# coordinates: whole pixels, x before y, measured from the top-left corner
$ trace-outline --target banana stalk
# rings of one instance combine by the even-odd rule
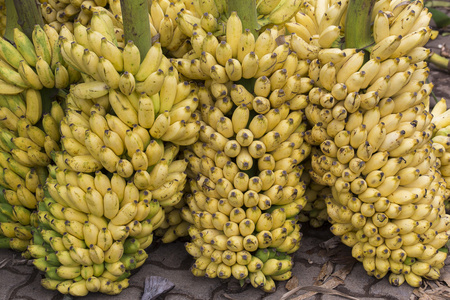
[[[430,57],[428,59],[429,62],[432,63],[438,67],[442,69],[447,70],[447,72],[450,72],[450,61],[449,59],[439,55],[435,53],[432,53]]]
[[[250,0],[246,1],[238,0],[228,0],[228,14],[231,14],[232,11],[237,11],[241,20],[244,29],[249,29],[256,39],[258,35],[257,31],[261,28],[258,23],[257,18],[256,0]]]
[[[12,0],[6,0],[5,2],[6,10],[6,14],[7,22],[4,37],[12,42],[13,38],[13,34],[14,28],[18,26],[18,17],[17,12],[14,6],[14,1]]]
[[[150,29],[150,24],[148,16],[148,1],[146,0],[128,1],[122,0],[120,1],[122,9],[123,23],[124,30],[125,40],[126,41],[132,40],[142,54],[146,54],[152,45],[152,39]],[[145,55],[141,55],[141,62],[145,57]]]
[[[348,5],[346,22],[345,29],[345,48],[365,48],[373,43],[371,32],[371,16],[375,1],[376,0],[350,0]]]
[[[13,0],[14,4],[18,17],[17,24],[21,26],[24,33],[31,39],[33,30],[35,25],[39,25],[42,27],[44,26],[43,17],[42,19],[41,11],[38,7],[36,1],[32,0]]]

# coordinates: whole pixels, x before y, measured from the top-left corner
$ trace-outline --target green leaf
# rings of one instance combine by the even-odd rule
[[[443,12],[434,8],[429,8],[429,10],[432,14],[432,18],[438,27],[438,28],[442,28],[447,26],[450,25],[450,17]]]
[[[240,281],[239,279],[240,286],[243,287],[245,283],[245,279],[241,279]]]

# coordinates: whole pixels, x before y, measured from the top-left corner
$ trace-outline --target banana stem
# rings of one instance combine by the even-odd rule
[[[141,54],[141,59],[142,61],[152,45],[148,8],[148,0],[120,0],[121,6],[122,8],[123,24],[125,39],[127,41],[132,40],[139,50]]]
[[[435,65],[440,68],[445,70],[448,72],[450,72],[450,61],[449,59],[439,55],[435,53],[432,53],[432,54],[428,59],[429,62]]]
[[[7,20],[4,38],[10,41],[13,41],[13,31],[15,27],[19,27],[18,23],[17,25],[18,19],[16,9],[15,9],[13,0],[7,0],[5,1],[6,11],[6,20]]]
[[[373,43],[371,32],[371,16],[375,1],[376,0],[350,0],[347,12],[347,15],[345,27],[345,48],[357,48],[359,49],[367,47]]]
[[[40,4],[34,0],[13,0],[18,19],[17,23],[22,29],[25,34],[30,38],[31,38],[33,30],[35,25],[39,25],[42,27],[44,26],[43,17],[42,19],[41,11],[38,6]]]
[[[230,15],[232,11],[236,11],[238,14],[243,26],[243,29],[249,29],[256,39],[258,36],[258,31],[259,25],[257,21],[257,17],[256,0],[228,0],[228,11]]]
[[[423,5],[426,7],[450,7],[450,3],[446,1],[436,1],[430,0],[432,1],[425,1],[427,2]]]

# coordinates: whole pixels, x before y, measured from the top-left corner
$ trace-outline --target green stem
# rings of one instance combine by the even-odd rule
[[[444,69],[450,72],[450,61],[449,59],[439,55],[435,53],[433,53],[427,60],[431,63],[442,69]]]
[[[238,14],[243,26],[243,29],[249,29],[256,39],[258,36],[257,32],[259,25],[257,21],[257,17],[256,0],[228,0],[228,9],[229,15],[232,11],[236,11]]]
[[[446,1],[435,1],[431,0],[433,1],[426,1],[424,5],[426,7],[450,7],[450,3]]]
[[[345,27],[345,48],[364,48],[368,46],[373,43],[371,32],[371,16],[375,1],[376,0],[350,0],[348,5],[346,22]]]
[[[6,11],[7,20],[6,27],[4,37],[5,38],[10,41],[13,41],[13,32],[15,27],[19,27],[18,23],[17,25],[18,19],[16,9],[15,9],[13,0],[7,0],[5,1]]]
[[[32,34],[35,25],[40,25],[42,28],[44,25],[43,19],[42,17],[40,8],[38,6],[39,4],[34,0],[14,0],[14,5],[16,9],[18,17],[18,23],[22,28],[23,32],[31,39]]]
[[[148,0],[120,0],[122,10],[124,33],[126,41],[132,40],[139,50],[141,54],[141,59],[142,61],[150,48],[151,48],[152,44],[150,29],[150,25],[148,13]]]

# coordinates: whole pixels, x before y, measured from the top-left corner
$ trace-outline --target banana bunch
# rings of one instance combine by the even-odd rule
[[[445,215],[444,198],[446,186],[438,168],[436,154],[430,141],[425,146],[400,157],[389,157],[388,152],[379,152],[366,162],[361,174],[350,181],[349,171],[343,171],[342,175],[331,188],[334,196],[327,201],[327,211],[332,224],[331,230],[335,235],[340,236],[343,243],[352,248],[352,255],[361,262],[369,275],[382,278],[390,271],[391,284],[400,285],[406,280],[411,287],[421,285],[421,278],[438,279],[440,270],[447,253],[437,251],[447,243],[448,237],[447,232],[450,228],[449,215]],[[378,163],[377,168],[373,169],[374,163]]]
[[[305,172],[302,173],[301,181],[303,181],[306,185],[306,190],[304,196],[307,201],[302,210],[298,215],[298,221],[302,223],[306,223],[308,222],[310,226],[314,228],[318,228],[322,226],[328,219],[326,204],[327,200],[331,195],[331,191],[330,187],[319,184],[312,180],[309,175],[309,171],[311,168],[309,160],[304,163],[305,168]],[[316,151],[313,146],[310,158],[314,156]]]
[[[103,117],[95,108],[102,107],[97,104],[92,106],[91,118],[84,123],[76,122],[79,115],[75,112],[68,111],[66,120],[61,121],[61,130],[63,135],[61,139],[62,151],[53,152],[53,157],[59,169],[85,173],[100,172],[115,173],[124,180],[128,179],[137,192],[148,191],[152,193],[154,199],[158,201],[167,215],[167,221],[163,221],[157,233],[158,237],[164,234],[166,230],[172,230],[171,226],[180,224],[181,220],[177,215],[177,209],[184,205],[182,197],[186,179],[187,160],[177,158],[180,146],[159,140],[151,140],[147,130],[137,125],[131,131],[118,117],[108,114]],[[169,238],[165,238],[164,242],[169,242]],[[75,118],[69,120],[74,114]]]
[[[10,246],[14,250],[22,252],[24,257],[30,257],[25,251],[31,238],[31,227],[38,224],[37,216],[34,211],[38,202],[44,198],[44,192],[43,188],[48,174],[46,167],[51,162],[50,153],[55,150],[59,150],[59,129],[56,119],[64,117],[64,113],[57,100],[52,104],[53,109],[48,113],[42,114],[42,101],[40,92],[32,88],[18,94],[0,94],[1,117],[0,128],[0,165],[2,169],[0,176],[1,196],[1,216],[0,235],[11,239]]]
[[[292,266],[289,259],[283,262],[269,260],[267,267],[264,261],[255,257],[257,250],[270,248],[276,252],[287,254],[293,253],[299,248],[301,236],[297,222],[297,216],[307,201],[304,195],[306,186],[300,179],[304,168],[298,163],[308,156],[310,148],[302,139],[305,128],[296,124],[297,131],[286,135],[286,140],[277,147],[270,149],[263,138],[256,139],[252,130],[245,128],[249,120],[243,119],[242,109],[250,115],[249,109],[244,106],[240,106],[234,110],[232,118],[236,126],[243,125],[234,135],[227,138],[213,128],[216,123],[209,120],[202,125],[200,140],[183,152],[189,161],[190,191],[185,197],[186,206],[181,209],[183,219],[192,224],[188,230],[192,241],[186,245],[186,250],[197,259],[190,271],[196,276],[227,278],[231,276],[239,280],[249,277],[254,287],[259,287],[268,292],[272,292],[276,289],[273,280],[286,280],[290,278]],[[251,259],[239,259],[240,255]],[[219,139],[228,141],[218,144]],[[212,106],[210,110],[218,110]]]
[[[390,273],[390,283],[397,286],[406,281],[410,286],[420,286],[422,278],[437,279],[447,253],[438,250],[448,241],[447,231],[450,225],[444,207],[446,184],[442,177],[435,147],[430,141],[435,127],[429,107],[429,98],[433,85],[425,82],[430,72],[424,60],[430,51],[423,47],[430,37],[429,16],[421,1],[406,3],[379,1],[376,5],[387,5],[374,18],[373,34],[375,41],[368,61],[364,61],[364,53],[351,49],[318,49],[311,53],[308,75],[317,85],[308,92],[309,102],[305,109],[305,115],[313,128],[305,133],[305,140],[320,149],[319,153],[312,153],[309,174],[316,183],[331,186],[332,197],[325,200],[333,234],[340,236],[343,243],[351,247],[353,256],[361,262],[369,275],[381,278]],[[296,51],[295,41],[299,39],[292,35],[291,43]]]
[[[437,102],[431,111],[433,117],[432,121],[436,126],[434,131],[432,140],[433,144],[433,148],[436,149],[436,154],[438,158],[439,166],[440,171],[443,178],[447,184],[447,186],[444,197],[445,208],[448,214],[450,211],[450,206],[449,202],[450,196],[450,173],[448,170],[449,161],[448,159],[450,150],[448,146],[448,139],[450,132],[450,123],[448,123],[448,116],[450,113],[450,111],[447,106],[446,101],[443,97],[441,100]]]
[[[301,236],[297,222],[297,216],[307,201],[304,196],[306,185],[301,180],[303,167],[299,164],[309,156],[312,147],[302,139],[307,128],[302,118],[308,101],[303,95],[313,87],[312,81],[297,73],[307,62],[299,62],[296,53],[291,54],[288,42],[277,47],[276,38],[282,34],[276,27],[266,30],[257,42],[249,31],[242,33],[242,23],[236,13],[232,13],[227,22],[227,35],[221,43],[212,35],[208,34],[200,45],[195,33],[191,39],[194,51],[201,51],[199,58],[172,59],[172,64],[183,77],[207,81],[198,90],[201,125],[199,139],[184,150],[184,156],[188,161],[189,191],[185,196],[185,206],[181,208],[181,218],[192,225],[187,229],[192,241],[186,244],[186,250],[197,259],[190,270],[196,276],[244,279],[248,277],[253,286],[262,288],[269,293],[275,290],[274,280],[285,280],[290,279],[292,264],[289,254],[299,249]],[[284,259],[258,258],[257,254],[268,249]],[[258,51],[262,58],[258,60],[254,51]],[[241,79],[252,79],[244,83]],[[232,48],[237,48],[234,54]]]
[[[241,280],[249,279],[254,288],[261,288],[267,292],[274,292],[276,288],[274,280],[287,280],[291,277],[292,261],[289,255],[299,249],[301,237],[300,228],[296,221],[296,216],[305,200],[301,197],[287,204],[277,204],[270,207],[271,198],[264,193],[269,194],[269,190],[259,194],[249,189],[245,194],[236,188],[230,191],[228,198],[223,198],[219,195],[213,195],[219,190],[206,186],[209,179],[200,174],[203,178],[204,188],[194,178],[190,182],[191,193],[185,194],[187,206],[182,208],[182,218],[192,224],[187,228],[192,241],[185,244],[186,251],[196,259],[190,270],[196,276],[204,276],[208,278],[217,278],[225,279],[231,277]],[[251,205],[248,200],[251,195],[254,199],[259,195],[259,204]],[[285,190],[291,187],[283,186]],[[211,180],[208,184],[215,184]],[[264,204],[261,198],[265,198]]]
[[[90,24],[94,13],[103,13],[108,15],[111,20],[115,22],[118,31],[120,31],[123,35],[123,26],[121,20],[121,13],[120,0],[107,0],[87,1],[79,0],[63,1],[47,0],[43,1],[41,0],[39,5],[44,22],[54,28],[59,32],[64,26],[66,30],[73,32],[75,23],[79,22],[85,25]]]
[[[150,30],[153,38],[155,37],[162,47],[168,50],[170,55],[174,57],[181,57],[186,53],[191,50],[190,39],[193,33],[193,27],[205,34],[207,32],[216,33],[220,33],[219,15],[225,12],[226,2],[221,0],[217,1],[174,1],[160,0],[158,1],[151,1],[149,8]]]
[[[141,129],[145,146],[142,151],[146,150],[149,137],[182,145],[191,144],[197,140],[199,133],[199,125],[196,112],[198,104],[197,86],[186,81],[181,81],[177,71],[163,54],[160,43],[154,43],[141,63],[139,49],[130,41],[122,50],[117,47],[111,35],[105,37],[106,31],[100,32],[77,23],[74,34],[74,41],[66,38],[61,39],[61,52],[65,60],[76,69],[80,70],[85,82],[72,87],[69,101],[78,103],[73,109],[81,109],[84,113],[84,119],[91,118],[90,109],[95,104],[102,105],[107,113],[111,107],[120,122],[122,132],[125,127],[130,130],[137,126]],[[127,149],[133,151],[127,154],[131,157],[136,149]],[[102,131],[99,136],[104,136]]]
[[[153,241],[153,232],[166,220],[162,201],[156,200],[156,195],[148,190],[139,190],[132,181],[127,181],[116,173],[111,174],[111,178],[99,171],[92,174],[77,172],[50,165],[50,175],[47,179],[44,199],[39,202],[38,211],[39,226],[33,230],[33,239],[28,251],[33,258],[34,266],[44,272],[45,276],[41,283],[45,288],[57,290],[61,293],[76,296],[83,296],[90,292],[98,292],[114,295],[119,293],[128,286],[130,271],[141,266],[148,256],[145,250]]]
[[[2,37],[0,40],[0,82],[1,94],[8,95],[15,95],[30,90],[40,90],[44,88],[66,88],[72,83],[79,81],[80,75],[78,71],[66,64],[61,55],[61,51],[58,32],[52,27],[46,24],[43,28],[36,24],[32,33],[32,39],[30,39],[22,32],[16,28],[14,30],[14,46]]]
[[[187,52],[180,58],[171,60],[173,65],[183,77],[199,80],[206,80],[207,85],[212,82],[224,84],[225,83],[254,78],[274,76],[273,81],[278,80],[273,85],[281,89],[290,76],[290,89],[294,83],[293,75],[302,76],[307,74],[308,64],[306,60],[301,60],[291,51],[289,43],[279,42],[284,39],[288,42],[289,36],[285,37],[282,30],[275,26],[268,28],[257,37],[252,34],[250,30],[243,30],[241,21],[236,12],[232,12],[226,23],[226,35],[219,38],[210,33],[206,34],[200,30],[194,29],[190,42],[192,49]],[[308,90],[309,80],[306,82],[302,82],[303,88]],[[301,93],[301,91],[288,90],[285,92],[296,93]]]
[[[166,243],[171,243],[180,238],[189,236],[188,229],[191,224],[183,218],[183,213],[182,209],[186,206],[185,197],[185,189],[180,193],[181,201],[176,204],[177,205],[163,207],[165,215],[164,221],[161,224],[154,232],[154,235],[161,238],[161,242]]]
[[[340,39],[343,35],[345,24],[347,9],[349,0],[340,1],[318,0],[316,1],[306,1],[301,4],[298,10],[289,21],[284,24],[286,31],[291,34],[292,44],[292,49],[297,52],[300,59],[308,59],[312,60],[317,58],[317,53],[322,49],[328,49],[340,42]],[[389,1],[378,1],[376,5],[378,9],[374,8],[374,12],[382,8],[380,4],[386,5]],[[264,2],[278,2],[265,0]],[[294,3],[295,1],[289,1]]]
[[[302,1],[290,0],[261,0],[257,2],[258,23],[262,26],[269,24],[281,25],[291,20],[297,13],[305,3],[300,2]]]
[[[13,190],[10,190],[2,186],[1,189],[2,189],[0,197],[0,248],[8,248],[22,253],[23,257],[27,258],[31,257],[25,252],[32,236],[32,226],[37,226],[37,216],[29,206],[24,206],[20,200],[33,200],[34,195],[24,187],[19,187],[17,192]],[[28,199],[24,199],[23,194],[27,193]],[[9,169],[6,173],[13,173]],[[31,204],[23,202],[25,204]]]

